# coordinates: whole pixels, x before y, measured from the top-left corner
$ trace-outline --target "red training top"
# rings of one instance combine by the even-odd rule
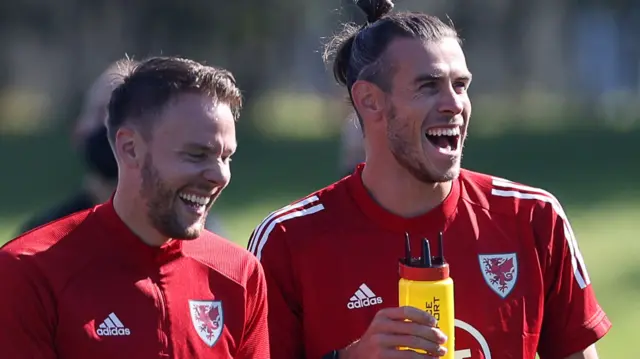
[[[269,358],[265,275],[258,261],[244,249],[206,230],[199,239],[191,240],[173,240],[159,248],[147,246],[127,228],[115,212],[112,203],[108,202],[43,226],[14,239],[0,249],[0,352],[2,357],[15,359],[160,358],[184,359],[200,358]]]
[[[452,191],[441,205],[426,214],[408,219],[397,216],[380,207],[371,197],[361,181],[362,164],[354,174],[271,214],[255,229],[248,247],[262,262],[268,283],[272,357],[280,359],[316,359],[334,349],[343,348],[361,337],[378,311],[383,308],[398,306],[399,259],[404,257],[405,231],[410,234],[412,248],[419,249],[423,237],[430,238],[432,253],[438,253],[438,232],[443,231],[445,255],[454,284],[456,326],[455,341],[457,358],[488,359],[504,358],[533,359],[537,350],[542,359],[562,359],[589,346],[605,335],[611,325],[597,301],[571,227],[559,202],[548,192],[464,169],[453,183]]]

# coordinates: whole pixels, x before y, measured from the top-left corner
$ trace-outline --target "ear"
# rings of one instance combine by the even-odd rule
[[[144,157],[144,151],[146,151],[146,145],[140,136],[134,129],[127,127],[122,127],[116,132],[115,141],[115,149],[119,160],[124,167],[135,168],[140,166]]]
[[[376,85],[370,82],[359,80],[352,85],[351,94],[355,107],[362,118],[368,122],[372,121],[376,122],[382,120],[384,107],[385,96],[381,89]]]

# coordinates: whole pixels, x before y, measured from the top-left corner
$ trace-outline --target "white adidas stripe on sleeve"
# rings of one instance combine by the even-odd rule
[[[260,261],[263,248],[268,240],[270,234],[278,224],[288,220],[316,213],[324,209],[323,205],[319,203],[307,208],[303,208],[320,200],[316,195],[290,205],[273,212],[262,221],[254,231],[249,241],[248,247],[250,252],[252,252]]]
[[[259,238],[265,227],[272,219],[292,210],[303,207],[311,203],[318,201],[320,199],[316,196],[312,196],[304,200],[289,205],[270,213],[256,228],[253,233],[249,241],[248,247],[251,252],[255,254],[257,243],[257,238]]]
[[[550,193],[541,189],[518,184],[512,182],[504,179],[494,178],[493,185],[499,188],[492,189],[492,194],[497,196],[518,198],[523,199],[533,199],[551,204],[553,209],[560,217],[563,221],[564,225],[564,236],[570,252],[571,260],[574,276],[580,288],[584,289],[591,283],[583,257],[580,251],[573,231],[567,216],[558,200]],[[531,192],[533,193],[526,193],[521,191]]]

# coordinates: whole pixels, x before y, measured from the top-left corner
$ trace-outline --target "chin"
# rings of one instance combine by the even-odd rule
[[[198,238],[201,234],[204,229],[204,222],[186,223],[178,221],[174,221],[172,225],[164,228],[163,234],[168,237],[179,240],[190,240]]]
[[[201,231],[196,231],[190,232],[192,231],[186,232],[185,231],[185,235],[178,239],[183,240],[194,240],[200,237],[202,231],[200,230]]]
[[[434,168],[433,163],[426,162],[419,166],[404,166],[415,178],[422,182],[431,184],[447,182],[456,179],[460,173],[460,166],[456,163],[451,163],[447,166],[441,166],[438,168]]]
[[[460,174],[460,168],[459,166],[455,166],[450,168],[445,171],[441,171],[433,178],[438,178],[438,182],[446,182],[454,180],[458,178]]]
[[[428,159],[422,162],[423,168],[430,178],[435,182],[446,182],[451,181],[457,178],[461,171],[461,162],[459,158],[453,157],[445,161],[438,161],[434,159]]]
[[[195,239],[199,237],[201,237],[200,236],[204,230],[204,224],[202,223],[196,223],[184,229],[184,235],[182,239],[189,240]]]
[[[446,182],[454,180],[459,177],[460,171],[449,171],[441,176],[439,181],[437,182]]]
[[[195,230],[187,229],[178,235],[170,236],[168,237],[178,240],[193,240],[199,238],[202,232],[202,230]]]

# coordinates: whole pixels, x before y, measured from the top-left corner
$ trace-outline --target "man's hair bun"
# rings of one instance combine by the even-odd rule
[[[356,4],[366,15],[367,19],[367,23],[373,23],[388,13],[393,9],[394,5],[391,0],[356,0]]]

